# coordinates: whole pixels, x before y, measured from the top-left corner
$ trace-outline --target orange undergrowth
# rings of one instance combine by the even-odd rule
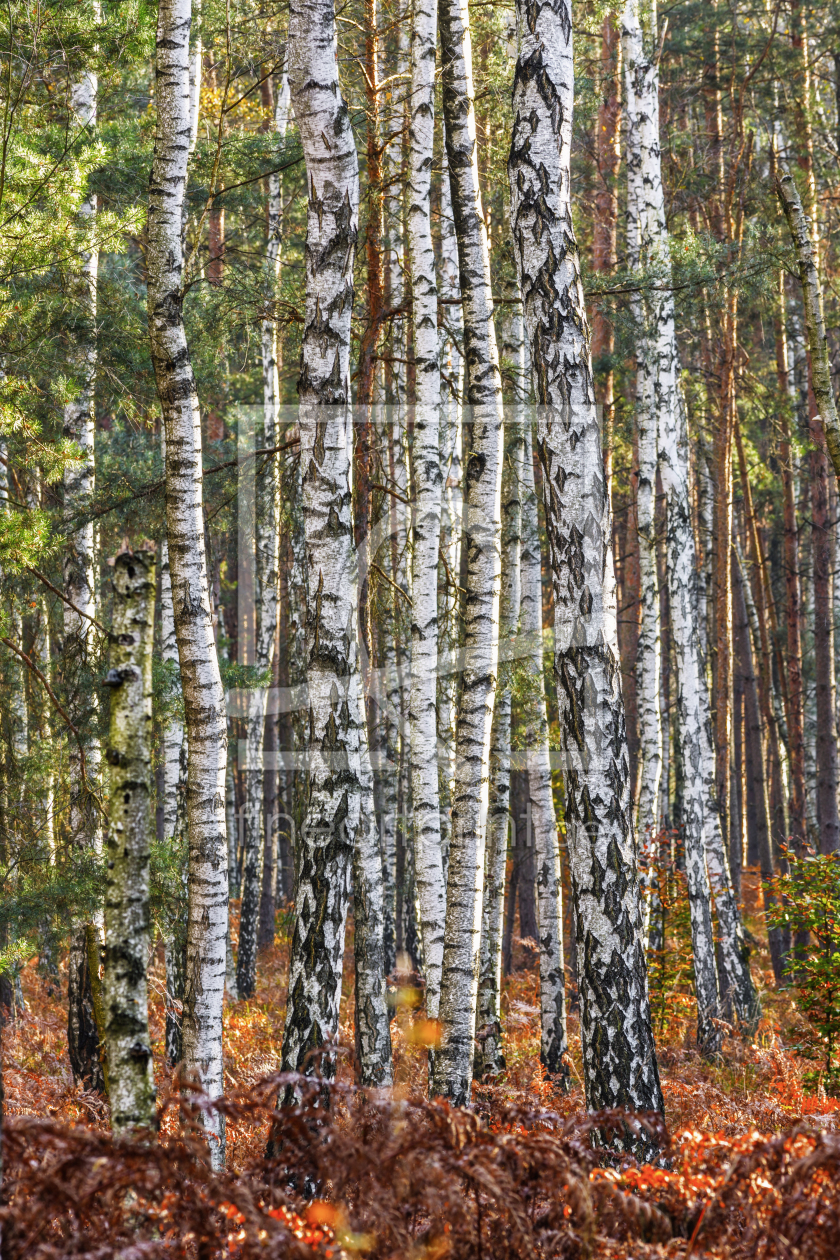
[[[279,1069],[288,953],[288,916],[279,915],[277,945],[261,955],[256,996],[226,1007],[227,1171],[216,1179],[204,1171],[203,1150],[190,1117],[171,1098],[171,1074],[163,1063],[164,981],[160,950],[152,959],[150,1019],[159,1096],[165,1100],[158,1153],[110,1140],[106,1105],[98,1096],[73,1085],[66,1053],[65,973],[50,983],[31,964],[22,975],[27,1010],[3,1032],[8,1206],[3,1209],[4,1257],[107,1256],[128,1245],[127,1257],[352,1256],[425,1258],[527,1256],[684,1257],[826,1257],[840,1255],[840,1147],[838,1102],[804,1083],[810,1064],[796,1054],[801,1022],[788,991],[774,991],[767,952],[761,945],[757,877],[745,875],[747,918],[757,940],[753,960],[765,1014],[752,1042],[728,1035],[719,1065],[704,1064],[693,1047],[693,1010],[685,987],[666,997],[667,1020],[656,1032],[670,1144],[657,1165],[605,1165],[590,1144],[581,1085],[578,1024],[574,1009],[569,1018],[573,1089],[563,1096],[539,1068],[538,976],[527,941],[516,944],[514,973],[505,981],[503,1008],[508,1071],[496,1085],[475,1085],[473,1116],[461,1116],[423,1101],[428,1039],[421,995],[408,976],[398,977],[392,1033],[396,1082],[393,1100],[363,1103],[353,1091],[352,929],[347,946],[336,1103],[329,1119],[303,1109],[282,1138],[280,1164],[265,1163],[266,1142],[277,1085],[259,1085]]]

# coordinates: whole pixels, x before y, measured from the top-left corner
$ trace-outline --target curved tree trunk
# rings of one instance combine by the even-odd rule
[[[223,1092],[222,1022],[228,906],[227,849],[225,818],[226,727],[225,702],[215,645],[204,539],[200,413],[183,320],[183,283],[182,210],[186,188],[188,151],[182,140],[190,131],[189,62],[190,0],[161,0],[157,28],[155,97],[157,121],[149,200],[147,272],[150,344],[166,437],[167,532],[173,601],[189,753],[188,772],[189,912],[183,1032],[185,1069],[196,1073],[206,1093],[215,1098]],[[224,1125],[222,1117],[208,1112],[202,1120],[211,1136],[211,1163],[220,1167],[224,1160]]]
[[[291,950],[289,992],[282,1055],[283,1070],[313,1070],[311,1052],[330,1046],[337,1034],[343,953],[351,867],[360,807],[360,773],[356,580],[352,525],[350,441],[348,431],[350,322],[353,297],[353,263],[358,227],[359,180],[357,158],[348,112],[339,87],[334,11],[330,0],[292,0],[289,30],[289,77],[293,110],[299,128],[308,177],[306,307],[299,384],[303,516],[307,564],[306,643],[309,729],[307,805],[296,861],[296,917]],[[335,1059],[329,1050],[318,1066],[328,1078],[334,1071]]]
[[[500,547],[501,446],[503,423],[501,379],[494,330],[487,235],[478,178],[469,22],[466,0],[442,0],[439,11],[446,149],[458,250],[464,326],[468,413],[464,418],[464,447],[466,452],[464,529],[467,548],[463,675],[456,729],[456,761],[440,1010],[441,1040],[434,1062],[432,1092],[463,1106],[470,1098],[480,949],[491,724],[497,674]]]
[[[113,600],[110,669],[105,681],[111,690],[109,739],[105,754],[108,765],[108,821],[103,845],[106,862],[105,888],[104,1015],[112,1130],[118,1133],[127,1129],[156,1127],[154,1074],[148,1022],[147,966],[149,954],[149,883],[152,777],[152,663],[154,632],[155,576],[154,550],[124,550],[111,560]]]
[[[514,79],[514,128],[509,162],[512,230],[539,412],[539,445],[545,480],[546,514],[555,601],[555,665],[566,772],[566,824],[577,930],[586,1104],[592,1108],[619,1106],[663,1111],[650,1017],[635,846],[632,828],[628,760],[618,654],[609,508],[592,380],[584,302],[570,202],[570,155],[574,82],[571,6],[562,0],[529,11],[522,0],[517,5],[520,51]]]

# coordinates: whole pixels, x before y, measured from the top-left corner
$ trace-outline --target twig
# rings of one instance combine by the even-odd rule
[[[391,495],[408,506],[412,506],[411,500],[398,492],[382,484],[370,482],[369,485],[370,489],[378,490]]]
[[[83,783],[103,814],[105,812],[98,798],[89,785],[86,773],[86,758],[84,748],[79,730],[70,719],[58,700],[48,681],[29,656],[6,637],[0,636],[0,641],[21,659],[42,683],[56,710],[75,737],[79,750],[81,775]]]
[[[80,616],[86,619],[99,629],[103,634],[108,635],[108,632],[102,624],[95,618],[84,612],[75,605],[72,601],[50,582],[48,578],[35,568],[26,565],[26,571],[35,576],[75,612]]]
[[[375,571],[399,593],[407,602],[413,609],[413,601],[404,590],[387,575],[378,564],[374,562],[369,565],[369,569]]]

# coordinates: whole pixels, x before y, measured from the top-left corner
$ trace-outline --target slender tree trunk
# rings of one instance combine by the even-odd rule
[[[255,990],[261,880],[261,850],[264,839],[264,776],[263,753],[268,689],[264,684],[249,690],[245,746],[244,861],[237,972],[237,985],[240,997],[251,998]],[[256,475],[255,599],[253,659],[244,660],[262,677],[271,672],[276,636],[279,575],[279,467],[276,459],[269,459]],[[279,382],[275,324],[270,320],[262,321],[263,413],[263,446],[269,449],[276,445],[278,432]],[[280,265],[281,200],[279,180],[277,176],[270,190],[265,275],[266,293],[273,293]],[[280,141],[284,141],[289,109],[285,81],[277,95],[279,115],[275,114],[275,130]],[[251,546],[251,539],[240,539],[240,546]]]
[[[94,492],[95,464],[95,387],[98,358],[96,329],[97,307],[98,249],[95,244],[96,196],[90,193],[79,206],[79,219],[90,239],[71,278],[71,293],[77,325],[74,334],[74,367],[77,378],[77,394],[64,408],[63,436],[81,449],[81,459],[64,467],[64,516],[69,535],[63,561],[64,610],[63,676],[70,715],[76,727],[85,733],[85,773],[89,784],[83,782],[81,753],[73,740],[68,749],[69,802],[68,823],[70,845],[77,850],[101,846],[100,824],[88,790],[96,787],[100,764],[100,747],[95,732],[97,717],[97,688],[90,686],[89,670],[92,666],[95,630],[89,618],[96,617],[97,566],[94,525],[92,520],[80,525]],[[74,1077],[101,1091],[104,1087],[86,958],[85,925],[75,925],[68,963],[68,1045]],[[87,71],[71,85],[70,102],[72,130],[93,128],[96,124],[98,84],[96,72]]]
[[[292,105],[299,128],[308,177],[306,307],[299,384],[303,510],[307,572],[306,637],[309,732],[307,806],[296,862],[296,919],[290,961],[289,994],[282,1057],[284,1070],[312,1070],[311,1051],[328,1047],[319,1069],[329,1078],[336,1062],[329,1049],[337,1033],[343,953],[351,865],[359,819],[360,799],[357,596],[352,527],[349,442],[349,362],[353,263],[358,227],[359,176],[357,158],[347,108],[339,87],[334,13],[330,0],[292,0],[289,30],[289,71]]]
[[[440,222],[441,228],[440,304],[442,308],[441,351],[441,428],[440,433],[442,489],[441,518],[441,571],[439,577],[439,650],[445,643],[447,652],[440,660],[438,687],[438,765],[441,806],[441,854],[444,883],[447,879],[452,820],[451,811],[455,766],[455,731],[459,679],[453,661],[460,639],[460,595],[457,585],[461,567],[463,507],[462,460],[462,400],[464,365],[461,350],[463,343],[463,315],[460,297],[457,242],[452,214],[449,174],[444,160],[441,176]]]
[[[614,18],[609,14],[603,18],[601,42],[600,95],[596,132],[596,147],[599,183],[595,198],[595,217],[593,225],[593,271],[610,273],[617,265],[618,181],[621,153],[621,76],[622,48]],[[601,304],[596,304],[593,312],[591,349],[598,401],[603,407],[605,469],[609,490],[612,478],[612,440],[615,408],[613,356],[615,349],[615,337],[613,324]]]
[[[525,698],[526,720],[525,742],[528,749],[528,794],[533,824],[540,970],[541,1040],[540,1060],[547,1073],[565,1090],[569,1082],[568,1045],[566,1023],[562,877],[557,820],[554,805],[543,667],[542,602],[542,565],[530,426],[525,426],[523,467],[521,577],[522,589],[520,631],[527,641],[525,664],[528,674],[528,690]]]
[[[457,714],[455,779],[440,1010],[441,1044],[435,1055],[432,1091],[462,1106],[470,1099],[480,947],[491,725],[497,671],[500,550],[501,445],[503,422],[501,380],[493,322],[488,245],[479,184],[475,133],[469,16],[465,0],[442,0],[439,11],[446,145],[463,306],[468,413],[464,418],[464,449],[467,455],[464,479],[464,527],[466,552],[464,650],[461,699]]]
[[[353,862],[355,993],[355,1043],[357,1062],[357,1083],[364,1087],[384,1087],[393,1084],[392,1049],[386,996],[383,927],[383,899],[381,859],[373,794],[373,777],[370,761],[364,720],[359,722],[360,770],[360,818],[356,833]]]
[[[635,843],[633,838],[624,711],[620,689],[609,507],[594,399],[583,295],[570,203],[570,155],[574,85],[571,8],[567,0],[529,12],[522,0],[516,6],[520,47],[513,89],[514,124],[509,166],[512,230],[537,399],[540,406],[539,437],[555,604],[555,666],[565,759],[566,822],[580,961],[581,1025],[587,1106],[593,1108],[621,1105],[662,1111],[663,1107],[650,1020]]]
[[[222,1022],[228,899],[225,811],[226,729],[225,700],[216,653],[204,539],[200,413],[183,320],[183,283],[182,211],[187,179],[187,150],[182,137],[189,133],[189,41],[191,12],[189,0],[161,0],[157,29],[155,94],[157,121],[149,203],[147,265],[150,344],[166,438],[167,528],[173,601],[188,742],[189,915],[186,986],[183,1019],[185,1069],[195,1073],[210,1098],[223,1091]],[[211,1137],[211,1163],[220,1167],[224,1160],[224,1122],[217,1113],[204,1113],[203,1122]]]
[[[765,912],[776,902],[771,886],[774,875],[771,844],[769,803],[764,768],[762,729],[758,699],[758,686],[747,606],[747,586],[740,555],[737,551],[733,558],[734,626],[744,674],[745,717],[752,753],[752,765],[758,852],[764,892]],[[776,984],[782,983],[785,961],[780,929],[768,927],[768,941]]]
[[[679,389],[673,296],[668,287],[671,271],[660,160],[656,18],[655,5],[646,5],[644,39],[637,5],[631,0],[623,15],[628,73],[632,62],[639,121],[643,172],[643,237],[650,264],[658,269],[667,283],[652,298],[653,349],[655,354],[659,465],[667,499],[668,521],[666,542],[670,622],[677,666],[679,727],[685,778],[682,809],[698,1010],[698,1041],[704,1053],[715,1054],[720,1040],[714,1021],[718,1013],[718,992],[711,918],[710,891],[714,896],[720,930],[720,948],[738,1019],[752,1028],[758,1016],[758,1002],[749,970],[742,924],[733,894],[727,853],[728,813],[715,812],[710,794],[715,762],[709,735],[709,702],[699,645],[698,578],[689,486],[688,438],[684,407]],[[718,666],[729,647],[720,643],[720,617],[731,620],[718,604]],[[727,797],[729,782],[729,751],[727,742],[725,770]]]
[[[814,520],[812,536],[814,580],[815,634],[815,656],[817,675],[817,719],[818,813],[821,852],[831,852],[840,847],[840,822],[837,809],[837,751],[833,728],[833,679],[832,630],[830,588],[830,563],[826,519],[828,495],[825,448],[831,458],[835,473],[840,477],[840,426],[832,383],[819,274],[808,224],[796,186],[784,163],[779,162],[776,186],[794,244],[803,293],[811,379],[814,403],[810,418],[812,447],[811,462],[812,508]]]
[[[109,737],[106,752],[109,786],[108,822],[103,843],[106,860],[104,986],[105,1032],[112,1128],[117,1133],[132,1128],[155,1128],[155,1090],[148,1020],[147,973],[150,917],[149,894],[152,776],[151,762],[152,704],[152,662],[154,631],[154,550],[123,550],[111,561],[113,601],[110,670],[104,682],[111,688]]]
[[[640,620],[636,662],[636,696],[639,736],[638,792],[636,802],[636,829],[640,845],[645,852],[659,828],[659,801],[662,772],[663,742],[660,703],[661,664],[660,603],[657,564],[656,512],[658,364],[656,338],[655,311],[647,310],[640,296],[632,302],[636,326],[636,420],[637,434],[636,515],[638,534]],[[644,60],[642,30],[633,3],[626,8],[622,25],[626,100],[628,261],[635,269],[655,264],[656,239],[646,192],[653,163],[658,159],[658,129],[645,124],[654,110],[658,121],[657,83]]]
[[[416,368],[413,454],[415,491],[413,531],[410,716],[411,777],[413,812],[412,831],[426,983],[426,1013],[436,1020],[439,1002],[445,914],[445,890],[441,857],[441,812],[437,755],[438,577],[441,530],[442,473],[440,455],[440,375],[435,258],[431,230],[431,177],[434,130],[434,83],[437,28],[435,0],[415,0],[411,44],[410,163],[408,220]]]
[[[476,1027],[475,1077],[479,1079],[496,1077],[506,1067],[502,1047],[501,1006],[501,972],[502,930],[508,837],[510,826],[510,805],[512,667],[509,662],[500,663],[497,690],[493,713],[490,750],[490,784],[484,878],[481,949]],[[499,613],[499,638],[502,645],[510,645],[517,633],[520,611],[521,496],[524,452],[523,409],[510,402],[506,407],[501,499],[501,587]],[[521,314],[518,341],[522,342]]]

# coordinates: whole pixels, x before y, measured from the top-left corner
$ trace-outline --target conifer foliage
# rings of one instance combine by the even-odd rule
[[[482,1256],[829,1255],[838,1229],[836,1120],[839,1075],[840,617],[840,335],[834,321],[840,118],[839,5],[573,0],[170,0],[8,0],[0,16],[0,1093],[4,1111],[0,1242],[5,1256]]]

